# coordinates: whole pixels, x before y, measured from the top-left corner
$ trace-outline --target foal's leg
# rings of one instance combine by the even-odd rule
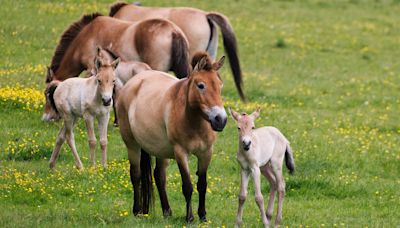
[[[100,139],[100,143],[102,155],[101,162],[104,168],[108,167],[107,166],[107,142],[108,144],[107,137],[107,130],[109,119],[109,113],[105,114],[107,115],[103,115],[98,118],[99,125]]]
[[[92,163],[93,166],[96,166],[95,152],[96,148],[96,139],[94,129],[94,117],[90,114],[85,114],[84,117],[87,130],[89,147],[90,149],[90,159]]]
[[[241,169],[241,181],[239,197],[239,205],[236,220],[235,227],[240,227],[242,224],[242,217],[243,213],[244,205],[247,195],[247,190],[249,179],[249,174],[250,174],[247,170]]]
[[[276,186],[276,182],[274,174],[272,171],[272,169],[269,163],[262,167],[261,166],[261,171],[263,175],[267,178],[270,184],[270,192],[268,206],[266,214],[268,220],[271,221],[274,207],[274,204],[276,192],[277,187]]]
[[[275,226],[278,226],[280,223],[282,219],[282,213],[283,203],[285,192],[285,184],[282,173],[282,162],[284,162],[280,160],[275,162],[273,161],[271,161],[272,169],[273,172],[276,180],[276,184],[278,193],[278,210],[275,222]]]
[[[186,203],[186,221],[189,223],[193,221],[194,219],[192,211],[191,203],[191,199],[193,190],[193,187],[191,182],[189,169],[188,162],[188,155],[186,151],[181,147],[177,144],[174,148],[175,158],[177,162],[180,171],[182,182],[182,191],[185,197]]]
[[[262,221],[264,225],[264,227],[269,227],[269,223],[265,213],[263,196],[261,190],[260,174],[260,170],[259,167],[254,166],[252,169],[252,175],[254,183],[255,195],[255,200],[259,208],[261,216]]]
[[[198,175],[197,190],[199,194],[199,199],[198,214],[201,221],[207,221],[206,216],[205,200],[206,196],[207,184],[207,170],[211,159],[212,153],[212,149],[209,149],[207,153],[203,154],[200,156],[198,156],[198,169],[196,173]]]
[[[65,126],[63,126],[60,130],[56,140],[56,144],[50,159],[49,164],[49,165],[51,169],[55,167],[56,160],[60,151],[62,145],[65,141],[65,137],[66,133]]]
[[[166,168],[168,165],[168,159],[163,159],[157,158],[156,161],[156,166],[154,172],[154,176],[156,184],[160,198],[162,208],[164,217],[168,217],[172,215],[172,212],[169,204],[167,195],[166,190]]]
[[[76,166],[79,170],[83,169],[83,166],[76,149],[74,136],[73,129],[74,124],[76,119],[73,116],[72,118],[65,120],[64,125],[66,129],[66,137],[68,144],[70,147],[72,151],[74,158],[75,158]]]

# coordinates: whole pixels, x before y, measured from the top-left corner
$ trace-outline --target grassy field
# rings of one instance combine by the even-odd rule
[[[250,102],[243,104],[239,100],[227,65],[223,70],[225,106],[245,111],[252,111],[259,105],[262,109],[261,118],[256,122],[256,126],[271,125],[279,127],[291,142],[297,167],[295,175],[290,177],[285,169],[287,195],[284,206],[283,226],[298,227],[400,227],[400,60],[400,0],[342,0],[338,1],[306,0],[271,1],[267,0],[173,1],[155,1],[145,1],[145,5],[170,6],[190,6],[223,13],[229,17],[238,38],[245,89]],[[135,226],[174,227],[188,226],[184,222],[184,198],[181,192],[179,173],[175,162],[171,162],[168,172],[168,190],[173,216],[163,220],[158,197],[155,202],[155,211],[148,217],[135,217],[131,215],[132,195],[126,152],[117,128],[109,127],[109,166],[107,170],[89,168],[89,154],[84,125],[81,121],[75,131],[77,147],[86,168],[82,173],[73,168],[73,157],[68,147],[64,144],[56,171],[49,171],[48,162],[60,123],[41,123],[45,67],[49,64],[59,37],[65,28],[83,14],[98,11],[106,14],[112,1],[20,1],[1,0],[0,12],[0,227],[114,226],[119,227]],[[207,198],[208,223],[200,223],[197,215],[193,226],[210,227],[232,227],[235,219],[239,181],[239,167],[236,161],[237,130],[231,118],[224,131],[219,134],[209,172],[209,186]],[[244,214],[245,227],[260,227],[261,223],[251,187]],[[191,161],[192,181],[198,180],[194,174],[196,161],[193,157]],[[195,191],[192,204],[197,212],[198,195]],[[267,200],[268,185],[263,179],[263,188]],[[224,52],[220,46],[219,56]]]

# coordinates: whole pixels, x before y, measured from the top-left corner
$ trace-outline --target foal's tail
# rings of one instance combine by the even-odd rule
[[[141,152],[140,168],[141,170],[141,203],[143,211],[143,214],[148,214],[151,205],[153,208],[153,184],[151,162],[151,158],[149,154],[142,149]]]
[[[236,38],[233,29],[228,20],[224,15],[217,13],[209,13],[205,16],[210,20],[216,23],[220,27],[223,39],[225,50],[226,54],[227,53],[234,79],[238,92],[242,100],[245,100],[245,96],[242,87],[242,80],[241,69],[238,57],[237,44]]]
[[[291,148],[289,144],[288,143],[286,148],[285,155],[285,159],[286,167],[288,168],[289,172],[289,174],[293,174],[295,170],[295,167],[294,160]]]
[[[190,72],[189,57],[189,50],[188,43],[186,39],[182,33],[174,32],[172,34],[172,40],[171,61],[171,70],[175,73],[176,77],[180,79],[188,76]]]
[[[58,113],[57,106],[56,108],[54,97],[54,93],[59,84],[59,81],[55,81],[51,82],[46,91],[46,95],[48,99],[50,102],[52,109],[56,112],[54,113]]]

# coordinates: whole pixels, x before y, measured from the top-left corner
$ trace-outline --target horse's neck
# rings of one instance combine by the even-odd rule
[[[84,69],[75,66],[80,65],[82,64],[78,64],[70,62],[68,63],[62,63],[57,70],[54,76],[54,79],[57,80],[63,81],[69,78],[78,77],[79,75]]]
[[[96,80],[95,76],[91,76],[85,80],[86,86],[84,87],[85,91],[84,90],[85,97],[84,95],[85,102],[92,103],[100,103],[101,101],[101,97],[99,88],[97,82],[96,84]]]

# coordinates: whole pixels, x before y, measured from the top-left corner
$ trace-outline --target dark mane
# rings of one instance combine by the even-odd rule
[[[113,61],[117,59],[118,58],[120,57],[114,53],[114,52],[107,48],[102,49],[104,50],[111,56],[112,60]]]
[[[112,17],[123,7],[129,4],[123,2],[119,2],[114,4],[110,7],[109,16]]]
[[[75,38],[84,27],[91,22],[97,17],[102,15],[99,13],[94,13],[92,14],[84,15],[79,21],[75,22],[63,33],[61,37],[58,45],[54,54],[51,63],[50,68],[55,74],[58,69],[66,51]]]
[[[193,69],[195,67],[198,62],[204,58],[206,58],[206,64],[199,69],[200,70],[211,71],[213,68],[213,64],[211,59],[208,53],[206,52],[196,52],[192,59],[191,64]]]

